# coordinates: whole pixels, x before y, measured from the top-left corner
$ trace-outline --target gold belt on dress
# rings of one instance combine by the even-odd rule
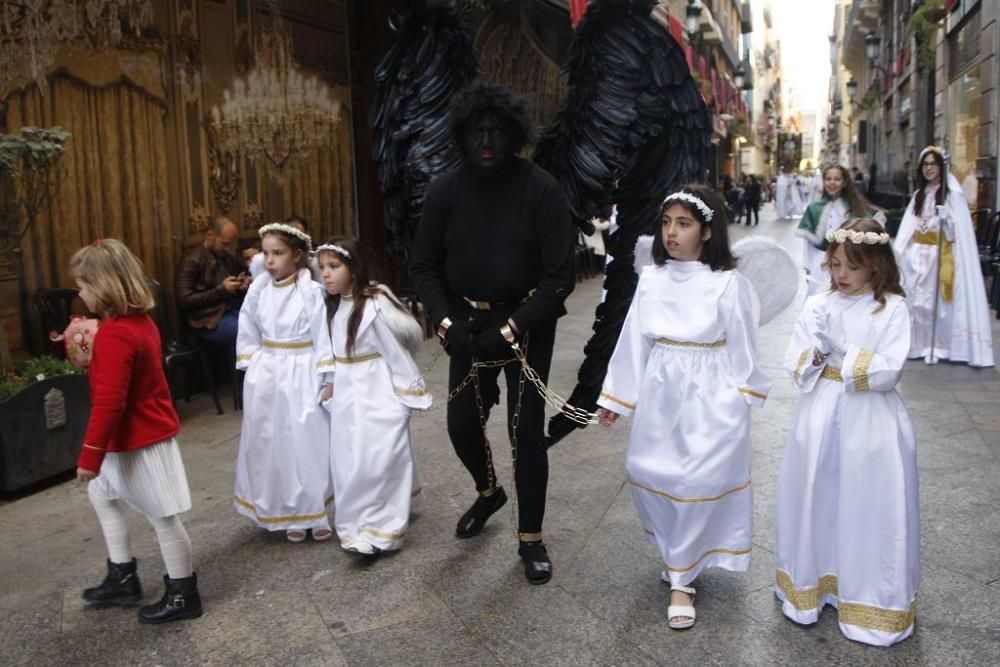
[[[723,348],[726,344],[726,340],[722,339],[709,343],[682,341],[672,339],[664,337],[659,337],[654,341],[659,344],[671,346],[708,349],[713,348]]]
[[[281,341],[261,340],[261,347],[272,349],[287,350],[299,350],[310,349],[314,346],[311,340],[303,341]]]
[[[381,358],[382,355],[378,352],[374,352],[369,354],[354,356],[335,357],[335,364],[350,364],[366,362]]]

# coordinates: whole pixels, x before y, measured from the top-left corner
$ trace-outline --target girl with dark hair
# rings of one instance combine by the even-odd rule
[[[412,506],[421,496],[410,444],[409,420],[412,409],[427,410],[432,403],[412,356],[423,342],[422,328],[386,286],[371,281],[365,249],[352,239],[340,237],[318,246],[317,252],[328,308],[329,323],[336,360],[332,384],[321,396],[323,405],[333,417],[329,445],[334,495],[336,499],[335,526],[343,550],[367,556],[402,548]]]
[[[917,188],[905,213],[893,246],[901,259],[901,268],[912,320],[910,358],[924,358],[928,364],[941,359],[965,362],[972,366],[994,366],[989,308],[984,291],[975,232],[968,203],[958,181],[946,168],[943,150],[930,145],[921,152],[916,175]]]
[[[829,272],[822,267],[825,261],[825,251],[828,245],[825,236],[826,232],[837,228],[850,218],[866,217],[873,214],[871,205],[855,188],[854,181],[845,167],[835,164],[826,166],[822,173],[823,193],[821,198],[809,204],[799,223],[796,234],[805,240],[803,264],[806,271],[808,291],[810,295],[818,293],[827,289],[830,281]]]
[[[749,567],[751,544],[752,492],[750,486],[750,406],[762,406],[771,383],[756,363],[756,324],[751,305],[751,284],[739,273],[728,242],[726,208],[721,196],[704,187],[692,184],[666,197],[661,212],[661,232],[652,249],[653,263],[642,271],[598,400],[601,424],[609,427],[622,415],[635,415],[626,456],[626,469],[636,507],[650,540],[659,548],[664,566],[661,578],[671,585],[670,628],[690,628],[695,622],[693,582],[707,566],[745,572]]]
[[[325,541],[332,536],[325,506],[332,500],[329,490],[329,420],[317,402],[322,386],[332,381],[333,359],[326,323],[323,288],[312,279],[307,267],[312,239],[298,228],[278,222],[260,227],[265,271],[252,282],[240,312],[236,367],[247,372],[244,381],[244,412],[237,463],[234,508],[268,531],[284,530],[289,542],[303,542],[309,529],[315,541]]]
[[[874,219],[855,219],[828,233],[827,262],[833,277],[828,291],[808,297],[785,354],[785,367],[801,392],[778,480],[776,519],[776,592],[785,615],[797,623],[815,624],[825,604],[837,607],[840,630],[851,640],[887,647],[913,634],[915,593],[919,580],[919,524],[915,434],[904,403],[896,390],[910,345],[909,314],[889,236]]]

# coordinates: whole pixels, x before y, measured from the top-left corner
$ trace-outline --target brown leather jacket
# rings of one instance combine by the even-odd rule
[[[200,244],[188,252],[182,259],[176,273],[175,292],[178,308],[190,327],[198,329],[214,329],[229,305],[238,305],[244,296],[242,292],[231,294],[220,285],[221,277],[228,275],[236,276],[245,270],[238,258],[228,253],[217,256]],[[216,263],[222,264],[217,275]]]

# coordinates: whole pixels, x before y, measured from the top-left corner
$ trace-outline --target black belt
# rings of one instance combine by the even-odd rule
[[[506,301],[478,301],[462,296],[463,300],[471,307],[476,310],[480,310],[484,311],[501,309],[519,305],[525,302],[530,296],[530,292],[529,295],[521,299]]]

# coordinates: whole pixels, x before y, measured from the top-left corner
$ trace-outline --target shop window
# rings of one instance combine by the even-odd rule
[[[976,172],[976,165],[978,157],[978,140],[982,99],[982,90],[980,78],[980,68],[977,64],[952,81],[949,86],[948,115],[948,136],[950,140],[951,170],[959,181],[971,207],[975,209],[977,205],[978,182]]]

